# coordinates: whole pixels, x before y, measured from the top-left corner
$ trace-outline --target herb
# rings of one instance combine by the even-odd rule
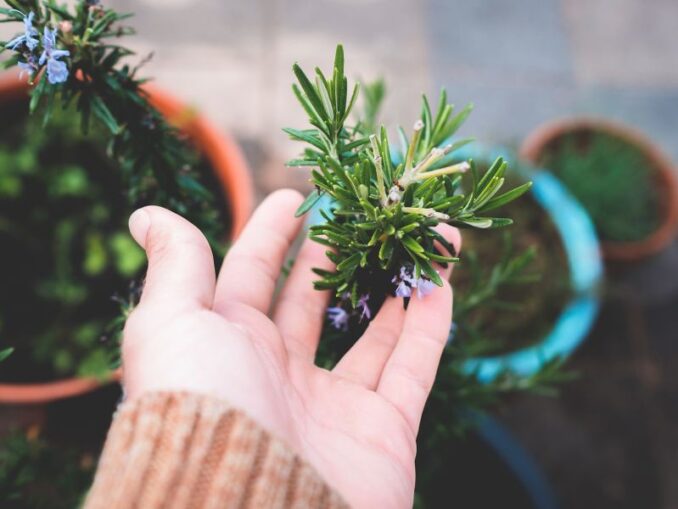
[[[511,203],[500,209],[501,213],[512,217],[516,222],[498,235],[486,235],[482,232],[466,231],[464,237],[464,261],[455,269],[454,284],[456,299],[454,313],[457,326],[455,337],[458,341],[473,344],[479,355],[494,355],[534,344],[547,335],[572,296],[566,252],[559,232],[549,215],[529,194],[522,199]],[[521,176],[507,175],[508,182],[522,182],[528,174],[524,169]]]
[[[288,165],[310,167],[314,188],[298,211],[299,216],[311,209],[323,195],[330,197],[332,204],[329,210],[320,210],[326,222],[310,227],[310,238],[329,247],[327,255],[337,268],[332,271],[315,269],[320,279],[315,283],[316,289],[332,289],[337,300],[335,308],[340,308],[360,322],[374,314],[385,295],[399,293],[405,297],[406,290],[428,288],[429,282],[439,286],[443,283],[433,263],[447,264],[457,262],[453,247],[433,228],[443,222],[459,227],[487,229],[505,226],[511,223],[510,218],[490,217],[487,213],[515,199],[529,189],[530,182],[499,195],[508,164],[500,158],[481,176],[472,161],[450,164],[454,151],[468,143],[470,139],[450,140],[470,113],[470,105],[455,113],[443,89],[434,115],[428,100],[424,95],[421,118],[415,123],[409,140],[403,129],[399,131],[404,153],[401,162],[392,158],[392,144],[385,127],[376,128],[376,110],[382,99],[384,87],[377,85],[367,89],[367,121],[349,125],[347,120],[359,96],[359,85],[349,86],[344,71],[344,55],[342,46],[337,46],[332,73],[328,77],[317,67],[313,82],[297,64],[292,68],[299,84],[293,85],[293,91],[309,118],[311,129],[284,129],[291,138],[305,143],[307,147],[300,158],[290,161]],[[332,311],[335,323],[342,327],[346,320],[336,310]],[[452,255],[443,255],[434,246],[434,241],[443,245]]]
[[[131,15],[119,13],[96,2],[78,0],[73,7],[62,6],[51,0],[5,0],[8,8],[0,8],[1,22],[15,22],[23,25],[23,32],[11,40],[0,44],[0,52],[11,52],[2,67],[19,66],[32,84],[30,110],[33,114],[39,110],[46,125],[57,109],[75,108],[80,115],[79,123],[84,133],[88,132],[93,118],[110,133],[109,153],[125,180],[127,198],[132,206],[149,203],[165,206],[189,218],[203,230],[212,244],[218,246],[224,230],[215,206],[215,197],[202,181],[195,168],[199,158],[194,149],[176,128],[172,127],[152,105],[142,87],[146,80],[138,76],[139,66],[133,67],[123,61],[134,53],[118,43],[119,39],[134,32],[120,23]]]
[[[358,86],[349,90],[343,69],[343,49],[338,46],[330,80],[317,68],[313,83],[297,65],[293,68],[299,84],[292,89],[307,113],[312,127],[304,130],[286,129],[291,138],[308,144],[301,157],[287,163],[292,166],[310,167],[314,188],[297,213],[302,214],[329,196],[331,205],[320,211],[325,223],[310,228],[310,237],[328,247],[327,256],[337,265],[336,271],[317,271],[320,278],[315,287],[335,292],[319,345],[318,364],[330,369],[356,340],[387,294],[403,297],[405,301],[441,282],[433,263],[453,263],[458,260],[452,248],[433,229],[439,222],[476,230],[478,238],[491,236],[487,229],[510,225],[512,220],[487,214],[493,211],[501,211],[529,189],[530,183],[522,183],[500,195],[508,166],[501,158],[488,165],[477,165],[472,161],[455,161],[454,150],[471,140],[451,139],[470,111],[470,106],[455,114],[443,90],[434,116],[425,96],[421,115],[409,140],[400,129],[402,154],[395,153],[385,127],[375,127],[386,90],[383,82],[367,85],[363,116],[349,126],[348,116],[358,99]],[[477,311],[501,305],[505,289],[520,284],[527,293],[538,279],[534,271],[535,251],[530,242],[521,243],[518,252],[509,240],[500,253],[478,255],[473,285],[455,295],[455,317],[420,431],[417,445],[422,457],[434,456],[451,434],[458,434],[474,424],[473,411],[489,408],[510,393],[522,391],[553,395],[557,385],[573,376],[561,370],[562,358],[546,363],[540,371],[526,377],[506,370],[488,383],[481,383],[475,374],[466,371],[466,361],[485,353],[499,343],[488,320],[475,321]],[[418,466],[418,479],[425,479],[437,466],[428,463]],[[444,256],[435,249],[434,241],[440,242],[453,256]],[[465,334],[472,327],[475,334]],[[521,309],[513,309],[517,317]]]
[[[621,242],[641,240],[650,235],[660,223],[658,204],[662,201],[656,183],[656,169],[640,149],[626,141],[610,134],[587,129],[567,135],[546,147],[539,164],[553,171],[573,194],[585,207],[591,216],[602,239]]]
[[[2,279],[6,285],[19,283],[20,293],[4,292],[2,297],[13,294],[11,305],[14,312],[0,314],[0,334],[18,350],[7,362],[30,346],[37,361],[50,364],[52,374],[102,374],[115,356],[110,341],[101,343],[101,336],[119,337],[120,321],[114,304],[104,305],[112,294],[125,294],[129,279],[137,277],[145,259],[126,232],[126,218],[134,208],[151,203],[164,206],[185,216],[202,229],[220,258],[225,251],[221,244],[227,225],[213,190],[211,174],[191,143],[156,110],[142,86],[147,80],[138,76],[140,66],[133,67],[125,60],[134,53],[120,44],[121,38],[134,32],[122,24],[128,16],[89,0],[79,0],[69,7],[50,0],[5,0],[6,8],[0,8],[0,22],[20,24],[21,32],[7,42],[0,42],[0,54],[7,57],[0,67],[19,67],[30,85],[29,111],[47,128],[56,121],[57,129],[50,131],[53,141],[62,139],[76,160],[85,145],[75,143],[78,130],[95,145],[104,139],[109,141],[99,152],[95,166],[83,161],[54,161],[53,151],[59,148],[44,137],[38,128],[32,128],[29,141],[18,140],[15,146],[0,147],[0,172],[0,196],[4,202],[0,234],[13,235],[20,229],[35,241],[21,244],[38,257],[33,266],[47,269],[11,273]],[[27,320],[23,330],[14,323],[36,307],[45,312],[43,323]],[[23,173],[17,173],[14,158],[30,159],[30,146],[45,159],[29,161]],[[3,259],[14,256],[28,264],[19,252],[2,252]],[[13,201],[22,206],[6,208]],[[4,264],[6,271],[15,265]],[[35,199],[38,207],[29,206]],[[33,376],[27,372],[16,376]],[[65,115],[67,122],[58,122]]]

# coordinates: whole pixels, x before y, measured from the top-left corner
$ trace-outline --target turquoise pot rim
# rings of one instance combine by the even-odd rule
[[[586,211],[557,178],[543,168],[529,174],[533,184],[531,191],[533,197],[551,217],[562,239],[568,262],[571,284],[574,295],[558,317],[549,333],[538,343],[501,355],[470,358],[463,365],[463,370],[485,384],[491,382],[503,372],[510,372],[523,376],[530,376],[539,371],[543,365],[555,359],[569,357],[585,339],[593,325],[600,306],[598,290],[603,277],[603,267],[598,239],[591,219]],[[493,160],[497,157],[504,157],[511,165],[510,150],[499,147],[487,148],[479,146],[470,149],[461,149],[454,156],[479,160]]]

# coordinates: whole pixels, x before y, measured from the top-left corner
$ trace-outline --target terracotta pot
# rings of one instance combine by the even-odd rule
[[[226,203],[230,206],[231,229],[229,238],[235,238],[241,231],[250,215],[254,202],[253,185],[245,159],[239,147],[231,137],[219,130],[203,117],[176,98],[154,85],[146,85],[145,90],[149,95],[151,103],[167,118],[186,133],[201,153],[205,155],[222,185]],[[43,383],[29,384],[0,384],[0,403],[28,404],[49,402],[80,395],[94,390],[104,384],[121,379],[121,370],[119,369],[102,379],[92,378],[73,378]],[[27,100],[28,85],[15,74],[7,73],[0,81],[0,103],[12,101]]]
[[[635,262],[659,252],[671,242],[678,228],[678,186],[672,163],[668,158],[652,141],[637,131],[615,122],[590,118],[575,118],[554,121],[540,126],[527,137],[520,147],[520,156],[534,164],[538,164],[547,146],[557,139],[574,132],[585,130],[607,133],[624,141],[642,151],[656,172],[656,185],[662,198],[659,204],[660,218],[659,226],[653,233],[641,240],[624,242],[601,240],[601,247],[604,258],[610,261]]]

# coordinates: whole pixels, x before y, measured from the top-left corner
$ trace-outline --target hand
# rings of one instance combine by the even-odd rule
[[[269,319],[275,287],[287,252],[303,223],[293,215],[302,198],[297,192],[287,190],[275,192],[264,201],[226,257],[217,280],[209,244],[197,228],[174,213],[158,207],[145,207],[130,217],[131,234],[147,253],[149,264],[143,297],[126,324],[123,345],[124,383],[128,399],[149,391],[180,390],[212,395],[242,409],[271,432],[283,439],[317,470],[354,508],[412,508],[415,479],[416,436],[423,408],[431,388],[451,323],[452,293],[447,283],[422,299],[414,297],[405,313],[401,299],[389,298],[361,338],[331,372],[314,365],[314,358],[330,293],[313,290],[311,267],[332,268],[321,245],[305,240]],[[459,248],[460,238],[456,229],[446,226],[442,233]]]

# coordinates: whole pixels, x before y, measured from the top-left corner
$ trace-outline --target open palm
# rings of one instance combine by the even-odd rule
[[[306,240],[271,312],[274,291],[286,254],[302,223],[292,215],[302,199],[296,191],[278,191],[265,200],[228,254],[217,280],[211,252],[203,235],[191,223],[164,209],[150,206],[134,213],[129,223],[133,236],[148,253],[149,267],[141,302],[127,322],[123,345],[124,386],[129,399],[148,391],[181,390],[213,395],[239,407],[272,433],[280,437],[313,466],[354,507],[411,507],[414,493],[416,436],[423,407],[430,391],[451,322],[451,290],[448,284],[422,299],[413,298],[406,312],[400,299],[389,298],[360,339],[331,372],[313,365],[329,293],[314,291],[312,267],[331,268],[321,246]],[[442,233],[459,247],[459,233],[450,227]]]

